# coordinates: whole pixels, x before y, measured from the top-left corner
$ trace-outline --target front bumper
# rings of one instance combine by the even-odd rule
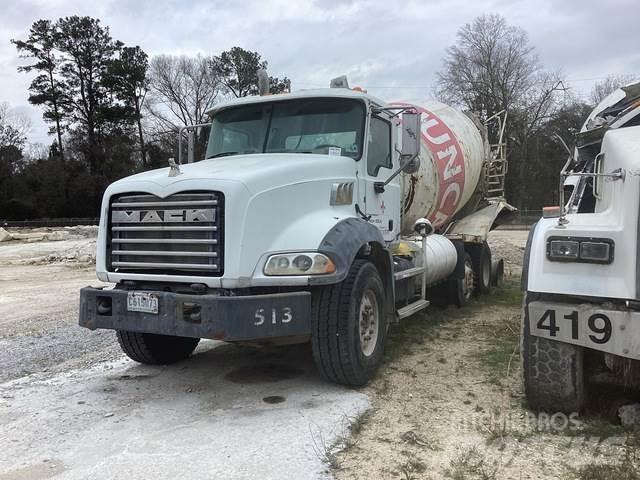
[[[613,304],[569,303],[564,303],[549,301],[531,301],[526,305],[529,322],[529,331],[531,335],[573,344],[632,359],[640,360],[640,311],[630,310]]]
[[[129,291],[116,289],[109,290],[86,287],[81,290],[80,298],[79,325],[91,329],[109,329],[230,341],[245,341],[294,336],[307,335],[311,333],[311,294],[307,291],[244,296],[191,295],[160,291],[151,291],[158,299],[158,314],[129,311],[127,305]]]

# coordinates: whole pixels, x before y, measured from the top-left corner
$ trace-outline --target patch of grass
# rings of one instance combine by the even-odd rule
[[[576,473],[576,478],[580,480],[640,480],[640,471],[634,466],[629,464],[615,465],[601,464],[603,465],[596,465],[592,464],[579,469]]]
[[[424,463],[415,459],[411,459],[413,460],[409,460],[400,466],[401,478],[404,480],[413,480],[419,478],[425,478],[421,475],[426,471],[427,467]],[[418,476],[414,475],[418,473]]]
[[[480,296],[477,300],[477,304],[485,306],[490,305],[496,305],[506,307],[521,307],[523,300],[523,292],[521,291],[519,282],[513,281],[505,281],[500,287],[491,289],[489,294]]]
[[[321,433],[314,435],[312,432],[312,447],[316,455],[332,472],[341,469],[340,454],[356,445],[358,440],[358,436],[373,413],[372,408],[354,417],[345,416],[343,421],[348,423],[347,427],[350,433],[340,436],[338,436],[333,443],[328,444]]]
[[[640,474],[639,455],[636,442],[638,436],[631,434],[624,446],[624,456],[620,462],[613,464],[600,464],[592,463],[572,471],[573,475],[576,480],[608,480],[612,479],[619,480],[640,480]]]
[[[398,324],[391,325],[388,336],[385,351],[385,362],[387,365],[392,364],[401,357],[413,353],[415,347],[424,345],[433,340],[439,338],[440,334],[439,330],[445,322],[450,322],[464,316],[463,309],[458,309],[451,307],[444,309],[433,308],[429,307],[426,311],[420,313],[403,320]]]
[[[486,458],[478,449],[474,447],[464,452],[457,457],[451,460],[449,467],[444,472],[444,477],[453,480],[492,480],[496,479],[498,469],[498,465],[489,465]]]
[[[490,342],[487,347],[478,353],[481,364],[485,367],[489,383],[499,386],[503,386],[504,381],[508,382],[507,376],[514,367],[518,365],[519,353],[519,316],[505,314],[499,321],[489,326],[490,330]]]
[[[422,437],[417,434],[412,429],[400,435],[400,439],[404,442],[408,444],[421,447],[426,448],[433,451],[438,451],[442,450],[442,449],[436,440],[429,440]]]

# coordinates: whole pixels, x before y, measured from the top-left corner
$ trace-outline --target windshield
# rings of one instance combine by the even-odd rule
[[[363,102],[348,99],[314,98],[253,104],[226,109],[214,115],[207,150],[206,158],[210,158],[238,154],[261,153],[316,153],[321,154],[336,153],[336,148],[340,149],[339,154],[357,159],[361,157],[365,112]]]

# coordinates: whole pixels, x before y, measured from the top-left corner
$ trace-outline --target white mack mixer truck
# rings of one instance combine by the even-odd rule
[[[434,101],[386,103],[360,90],[349,89],[344,76],[332,81],[332,88],[243,98],[216,105],[210,112],[210,133],[204,158],[193,161],[193,130],[187,129],[189,161],[170,162],[170,167],[133,175],[111,184],[104,194],[97,246],[97,277],[115,284],[115,288],[83,288],[81,294],[79,325],[92,329],[115,329],[123,352],[138,362],[167,364],[189,357],[201,338],[238,342],[277,344],[310,342],[320,374],[332,381],[352,386],[365,385],[381,362],[388,325],[428,307],[430,297],[462,304],[475,292],[485,292],[502,277],[501,262],[492,258],[486,239],[498,216],[512,209],[504,200],[505,152],[503,115],[490,119],[498,141],[489,143],[486,126],[473,117]]]
[[[523,282],[525,297],[522,327],[522,360],[526,395],[532,408],[554,411],[578,412],[583,408],[587,399],[588,366],[602,365],[623,376],[626,384],[640,381],[640,244],[638,240],[640,217],[640,82],[615,91],[594,109],[577,135],[575,149],[571,151],[560,177],[560,206],[546,209],[544,217],[531,229],[524,257]]]

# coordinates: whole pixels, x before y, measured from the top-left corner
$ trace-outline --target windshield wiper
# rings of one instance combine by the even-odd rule
[[[228,152],[222,152],[209,157],[208,158],[208,159],[221,157],[234,155],[240,153],[236,151],[230,151]]]

